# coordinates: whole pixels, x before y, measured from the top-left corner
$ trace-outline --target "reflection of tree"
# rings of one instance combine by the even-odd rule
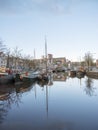
[[[0,85],[0,124],[5,120],[8,112],[11,108],[13,103],[14,104],[18,107],[19,107],[19,105],[21,102],[21,98],[23,94],[24,93],[30,91],[32,88],[36,83],[36,82],[31,83],[33,84],[29,83],[17,84],[16,85],[10,84],[4,85]]]
[[[8,109],[7,111],[5,102],[0,101],[0,125],[2,123],[5,118],[5,116],[7,116]]]
[[[0,124],[4,121],[6,117],[9,110],[10,110],[13,103],[18,106],[19,106],[19,105],[21,102],[21,98],[22,94],[21,93],[17,93],[15,87],[16,86],[7,85],[3,86],[5,85],[1,85],[0,88]]]
[[[85,82],[86,84],[86,88],[84,89],[87,95],[92,96],[93,96],[94,92],[93,81],[91,78],[87,78]]]
[[[1,98],[3,99],[0,99],[0,122],[1,124],[7,115],[9,109],[11,109],[11,106],[14,102],[18,107],[21,100],[20,99],[21,96],[18,94],[14,92],[15,93],[10,93],[10,92],[6,94]],[[7,96],[6,97],[6,95],[7,95]]]

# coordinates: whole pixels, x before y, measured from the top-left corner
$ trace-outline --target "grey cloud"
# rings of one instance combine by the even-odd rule
[[[35,4],[38,10],[39,9],[43,11],[47,11],[57,13],[63,13],[67,10],[66,9],[68,10],[70,5],[72,1],[73,0],[32,0]]]
[[[0,0],[0,13],[9,13],[21,11],[29,10],[31,6],[32,2],[32,0]]]
[[[70,9],[70,8],[73,4],[74,3],[79,3],[85,1],[92,1],[90,0],[0,0],[0,13],[4,13],[19,12],[26,12],[30,11],[30,12],[38,10],[37,11],[55,12],[56,13],[64,13]],[[95,1],[97,0],[92,0]]]
[[[68,1],[72,1],[70,0],[0,0],[0,13],[4,13],[8,12],[6,13],[10,12],[9,13],[13,12],[26,11],[37,11],[35,10],[44,11],[48,11],[52,12],[50,11],[54,12],[52,11],[57,12],[63,12],[65,10],[66,4]]]

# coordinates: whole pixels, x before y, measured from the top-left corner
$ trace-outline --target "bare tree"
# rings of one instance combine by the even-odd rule
[[[16,69],[19,62],[19,60],[22,56],[21,55],[22,48],[20,51],[18,48],[19,47],[15,47],[13,52],[12,53],[13,61],[15,65],[15,69]]]
[[[7,49],[6,55],[7,59],[7,62],[6,67],[9,68],[10,56],[11,52],[10,49]]]
[[[86,53],[84,57],[85,63],[88,69],[89,72],[90,68],[90,67],[93,63],[93,59],[94,61],[92,53],[88,52],[89,53]]]
[[[34,67],[35,63],[34,65],[34,61],[33,58],[29,55],[25,55],[23,58],[23,63],[24,69],[32,69],[30,68]]]
[[[6,47],[0,39],[0,52],[5,52],[6,51]]]

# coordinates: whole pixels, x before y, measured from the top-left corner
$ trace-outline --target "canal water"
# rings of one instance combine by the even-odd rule
[[[0,85],[0,130],[98,130],[98,80],[96,79],[92,79],[85,76],[84,78],[80,78],[74,77],[73,78],[69,77],[64,74],[59,75],[55,74],[51,76],[50,75],[50,79],[48,83],[42,82],[35,82],[31,84],[22,84]]]

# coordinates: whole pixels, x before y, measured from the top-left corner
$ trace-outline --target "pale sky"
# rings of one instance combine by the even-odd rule
[[[23,51],[22,52],[28,55],[29,53],[32,57],[34,54],[34,48],[36,53],[36,58],[41,58],[42,54],[43,56],[45,52],[45,34],[47,38],[47,47],[48,53],[54,54],[53,55],[53,57],[65,57],[68,59],[73,61],[82,59],[84,57],[85,53],[90,52],[93,54],[94,58],[98,58],[98,0],[0,0],[0,38],[7,47],[12,49],[16,47],[16,45],[19,49],[23,49]]]

